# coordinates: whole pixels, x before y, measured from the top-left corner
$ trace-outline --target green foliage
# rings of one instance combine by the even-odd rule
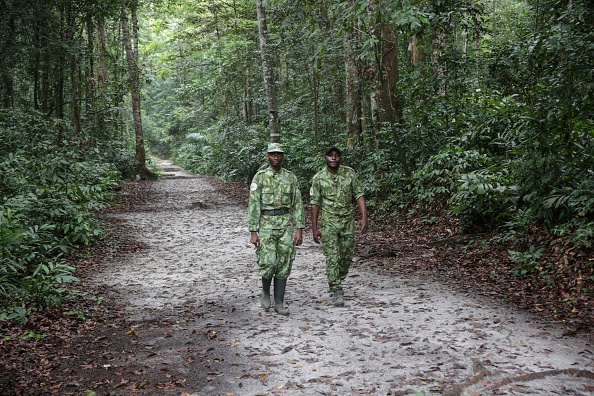
[[[545,225],[556,235],[567,237],[580,247],[593,247],[594,242],[594,84],[591,76],[594,10],[586,0],[525,2],[513,0],[482,3],[460,0],[445,2],[389,2],[343,1],[269,0],[267,6],[270,52],[273,60],[283,143],[289,148],[284,165],[296,173],[306,195],[312,174],[324,166],[320,150],[329,144],[338,144],[343,150],[343,162],[356,169],[365,186],[371,214],[377,218],[406,207],[453,211],[463,232],[502,230],[500,243],[523,242],[523,233],[536,223]],[[172,157],[192,172],[214,175],[224,180],[249,181],[254,172],[265,164],[264,149],[269,137],[265,127],[268,117],[252,2],[197,1],[191,4],[177,4],[164,15],[175,23],[156,23],[151,15],[151,39],[146,41],[147,64],[146,111],[147,142],[154,151]],[[346,134],[345,44],[354,25],[358,31],[348,42],[354,51],[361,126],[355,137]],[[379,70],[376,50],[381,38],[373,34],[386,26],[398,27],[398,70]],[[526,252],[510,253],[517,262],[516,275],[523,276],[537,267],[539,248]],[[396,97],[375,97],[376,76],[384,72],[396,81]],[[378,100],[385,106],[380,111],[399,110],[392,121],[377,127],[370,111]],[[26,184],[18,175],[11,175],[10,187],[17,189]],[[14,152],[16,163],[23,153]]]
[[[121,178],[126,180],[130,180],[134,177],[135,163],[135,150],[131,143],[116,141],[103,143],[99,147],[97,161],[105,164],[106,170],[115,174],[120,173],[117,179]],[[94,166],[94,164],[89,164],[90,166]]]
[[[120,174],[110,162],[102,162],[105,157],[98,147],[88,144],[87,138],[79,141],[55,139],[57,126],[38,113],[22,113],[15,111],[0,111],[0,153],[5,153],[0,162],[0,308],[5,310],[4,318],[22,319],[30,311],[60,304],[65,289],[63,285],[76,281],[72,274],[75,270],[64,261],[63,256],[78,246],[86,244],[103,232],[94,212],[107,206],[114,197],[113,189],[120,180]]]
[[[265,163],[265,152],[267,143],[266,136],[261,128],[240,124],[232,123],[228,120],[224,120],[205,131],[206,136],[194,134],[189,134],[184,142],[173,154],[176,160],[190,171],[201,174],[209,174],[227,181],[240,181],[249,182],[260,166]]]
[[[368,206],[379,212],[390,212],[395,207],[406,201],[406,193],[405,189],[407,186],[397,151],[388,146],[377,150],[369,151],[367,147],[363,146],[348,148],[345,153],[345,163],[354,168],[357,169],[359,177],[365,187],[365,191]],[[391,142],[388,132],[384,131],[386,134],[386,141]]]
[[[23,333],[23,340],[33,339],[37,339],[36,340],[43,338],[43,334],[37,333],[31,330],[28,330]]]
[[[56,262],[49,261],[38,265],[38,266],[32,274],[23,278],[18,285],[19,295],[16,299],[23,305],[29,307],[29,309],[36,309],[40,310],[52,306],[60,306],[63,299],[63,294],[67,291],[62,285],[78,281],[73,275],[75,268],[60,261]]]
[[[411,198],[421,205],[426,205],[435,202],[445,201],[456,191],[458,183],[462,180],[462,176],[483,167],[488,164],[488,157],[473,150],[464,151],[459,147],[446,146],[443,151],[433,156],[418,170],[411,176]]]
[[[516,205],[517,197],[515,193],[516,187],[512,184],[506,163],[474,171],[461,175],[455,192],[449,200],[452,212],[458,215],[462,232],[469,232],[486,229],[492,230],[500,226],[513,217],[517,210]]]
[[[13,321],[19,323],[26,323],[28,320],[27,316],[28,314],[23,308],[18,306],[14,306],[0,311],[0,322],[7,321]]]
[[[540,265],[539,260],[542,256],[545,249],[543,248],[537,248],[533,246],[530,246],[529,250],[525,252],[521,252],[517,251],[509,250],[508,251],[510,258],[516,265],[513,271],[513,275],[517,277],[523,277],[535,269],[540,270]]]

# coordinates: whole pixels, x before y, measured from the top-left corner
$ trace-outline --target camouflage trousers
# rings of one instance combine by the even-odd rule
[[[354,219],[350,218],[349,220],[336,219],[325,221],[321,229],[323,245],[323,251],[326,258],[326,269],[327,279],[330,291],[342,290],[342,282],[347,276],[354,255],[355,239],[355,230]]]
[[[261,228],[259,232],[260,244],[256,251],[259,268],[258,272],[261,277],[269,279],[274,277],[280,279],[288,279],[296,253],[293,237],[293,230],[290,228],[277,229],[269,228]]]

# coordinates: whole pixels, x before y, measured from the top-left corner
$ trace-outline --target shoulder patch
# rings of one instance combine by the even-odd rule
[[[310,196],[313,196],[314,195],[314,191],[313,187],[314,186],[310,187],[310,193],[309,191]]]
[[[252,192],[257,190],[258,186],[257,183],[253,183],[255,182],[251,183],[250,187],[250,191],[252,191]]]

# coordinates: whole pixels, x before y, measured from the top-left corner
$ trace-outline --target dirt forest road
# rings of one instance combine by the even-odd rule
[[[308,231],[303,245],[298,248],[293,272],[288,282],[286,300],[291,316],[285,317],[259,307],[260,281],[256,272],[255,251],[248,238],[246,209],[217,192],[205,177],[189,175],[166,161],[160,164],[165,176],[153,184],[154,198],[133,212],[112,214],[129,225],[146,248],[108,265],[91,279],[95,287],[109,287],[117,291],[126,319],[125,327],[115,331],[113,337],[121,337],[126,343],[120,354],[100,357],[104,368],[97,394],[124,395],[516,395],[594,395],[594,347],[584,338],[564,336],[561,328],[497,303],[463,295],[446,286],[414,276],[397,278],[384,275],[356,262],[345,284],[345,308],[332,307],[327,289],[321,247],[314,244]]]

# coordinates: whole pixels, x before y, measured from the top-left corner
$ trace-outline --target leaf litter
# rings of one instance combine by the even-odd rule
[[[491,270],[506,267],[500,251],[450,244],[436,246],[427,243],[449,236],[456,227],[453,218],[428,224],[404,218],[382,230],[378,228],[358,238],[357,259],[346,282],[345,308],[332,308],[324,277],[324,260],[319,247],[311,242],[308,234],[298,253],[286,295],[291,315],[287,318],[261,310],[254,252],[247,239],[245,206],[247,189],[242,183],[224,184],[212,178],[188,175],[164,162],[165,177],[156,182],[144,182],[127,185],[119,208],[105,211],[102,216],[110,231],[102,242],[77,258],[81,283],[77,288],[88,291],[88,297],[69,300],[62,310],[53,309],[33,315],[26,325],[2,327],[0,395],[158,395],[353,394],[366,395],[463,394],[500,395],[515,394],[527,383],[532,394],[563,393],[590,394],[594,388],[592,348],[588,316],[553,308],[547,299],[515,283],[492,282]],[[483,271],[472,263],[480,253],[491,264]],[[63,314],[68,311],[84,312],[83,318]],[[573,307],[583,314],[585,306]]]

